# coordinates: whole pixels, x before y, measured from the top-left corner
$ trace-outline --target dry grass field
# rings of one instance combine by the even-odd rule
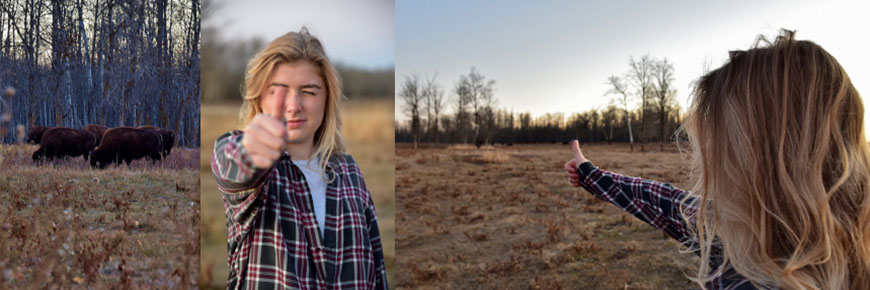
[[[390,285],[394,285],[396,277],[394,264],[395,252],[395,202],[394,171],[395,167],[394,146],[393,103],[391,98],[386,100],[371,100],[345,101],[342,106],[343,131],[348,150],[361,167],[367,185],[373,196],[376,206],[384,250],[387,272]],[[203,223],[201,244],[202,250],[200,286],[204,288],[224,289],[228,273],[227,266],[227,234],[224,210],[209,164],[214,142],[220,135],[233,129],[240,129],[237,120],[239,105],[204,105],[201,110],[202,114],[202,150],[201,154],[202,214]]]
[[[199,189],[197,161],[199,149],[175,148],[167,159],[156,164],[143,160],[134,161],[132,165],[110,166],[103,170],[92,169],[81,157],[35,166],[30,158],[38,145],[0,145],[0,272],[0,289],[93,289],[186,288],[195,287],[199,273]]]
[[[685,289],[693,286],[685,276],[693,274],[698,259],[691,254],[681,253],[678,243],[612,205],[594,198],[583,189],[571,187],[564,176],[563,165],[573,155],[569,145],[523,145],[476,148],[465,145],[455,145],[444,148],[426,148],[415,150],[407,144],[399,144],[396,149],[397,223],[397,266],[400,270],[396,284],[399,289],[519,289]],[[665,152],[630,153],[626,145],[581,145],[585,156],[601,168],[624,174],[669,182],[680,188],[689,188],[688,157],[674,148]]]

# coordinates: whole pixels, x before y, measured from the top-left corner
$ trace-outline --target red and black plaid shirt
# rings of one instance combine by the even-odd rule
[[[271,169],[255,169],[241,143],[243,131],[233,131],[216,139],[212,161],[212,171],[223,195],[228,231],[229,266],[228,289],[387,289],[384,260],[374,204],[364,182],[360,169],[349,154],[336,154],[329,162],[325,174],[328,182],[326,192],[326,218],[323,236],[318,228],[308,185],[301,170],[294,165],[285,152]]]
[[[617,174],[597,168],[590,162],[579,164],[578,171],[581,186],[597,198],[614,204],[643,221],[659,229],[699,254],[697,237],[690,230],[683,216],[683,212],[690,216],[696,213],[698,209],[697,198],[688,192],[675,187],[670,184],[634,177]],[[724,289],[735,290],[760,289],[750,281],[736,272],[732,267],[726,266],[724,273],[715,277],[705,285],[707,289],[716,290]],[[721,245],[714,243],[711,249],[711,256],[713,260],[708,262],[712,269],[716,269],[721,265],[722,250]]]

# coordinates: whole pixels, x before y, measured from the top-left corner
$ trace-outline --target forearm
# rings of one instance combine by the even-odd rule
[[[244,234],[263,205],[265,199],[259,193],[266,190],[262,188],[269,170],[255,169],[248,160],[248,154],[241,145],[242,134],[238,130],[224,135],[216,139],[212,160],[212,171],[219,188],[223,195],[223,199],[229,224],[230,236],[239,236]]]
[[[607,201],[619,207],[643,221],[664,231],[679,241],[684,242],[691,238],[691,234],[688,232],[684,215],[694,212],[694,197],[687,192],[672,186],[672,184],[618,174],[597,168],[591,162],[584,162],[577,167],[580,186],[599,199]]]

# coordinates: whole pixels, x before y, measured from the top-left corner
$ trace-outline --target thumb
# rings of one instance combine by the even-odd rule
[[[284,120],[285,102],[287,88],[285,87],[276,85],[271,87],[270,94],[272,94],[271,102],[271,110],[267,113],[274,118],[280,120]]]
[[[577,140],[573,140],[572,143],[572,148],[575,156],[578,160],[582,160],[583,159],[583,155],[581,150],[579,146],[579,141]]]

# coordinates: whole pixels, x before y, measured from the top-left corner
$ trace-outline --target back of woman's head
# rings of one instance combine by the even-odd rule
[[[757,284],[775,286],[787,289],[870,289],[870,158],[863,122],[864,110],[860,97],[843,68],[827,51],[812,42],[795,40],[791,31],[784,31],[772,44],[761,37],[755,47],[746,51],[732,52],[728,63],[702,77],[696,84],[692,109],[685,125],[691,138],[700,179],[694,191],[701,196],[701,209],[696,216],[703,260],[710,261],[710,247],[714,241],[722,246],[726,263]],[[710,268],[703,261],[697,275],[701,282],[710,277]]]

